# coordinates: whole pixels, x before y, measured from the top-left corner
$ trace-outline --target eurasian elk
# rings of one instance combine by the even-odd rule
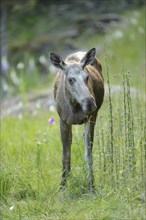
[[[72,124],[85,124],[84,131],[85,158],[87,163],[88,173],[88,184],[89,190],[94,190],[94,180],[92,166],[92,152],[94,133],[94,128],[98,111],[102,104],[104,95],[104,81],[102,73],[102,67],[99,61],[96,57],[96,49],[92,48],[87,52],[78,52],[70,55],[63,61],[61,57],[54,53],[50,51],[50,60],[54,66],[60,69],[58,73],[55,81],[54,90],[54,96],[56,104],[57,111],[60,117],[60,128],[62,144],[63,148],[62,155],[62,176],[61,187],[66,184],[66,179],[70,172],[71,147],[72,137]]]

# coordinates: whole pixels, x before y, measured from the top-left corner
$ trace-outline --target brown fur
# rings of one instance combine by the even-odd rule
[[[92,150],[94,134],[94,126],[96,122],[97,113],[101,106],[103,101],[104,93],[104,81],[102,73],[102,67],[100,62],[94,55],[95,50],[93,47],[87,54],[82,52],[75,53],[70,55],[65,59],[65,64],[59,56],[53,53],[51,58],[53,64],[61,69],[58,73],[55,81],[54,90],[54,96],[58,113],[60,117],[60,122],[61,136],[63,148],[62,157],[63,168],[61,186],[65,185],[66,181],[66,178],[70,171],[71,144],[72,140],[72,124],[80,124],[85,123],[85,133],[84,137],[85,147],[85,158],[87,162],[88,172],[88,185],[91,190],[94,188],[93,183],[94,181],[92,167]],[[63,70],[63,66],[67,64],[74,71],[77,65],[81,65],[84,59],[85,63],[87,61],[87,65],[84,67],[84,71],[80,68],[72,74],[74,77],[78,76],[78,71],[81,71],[81,75],[89,76],[88,80],[87,82],[80,80],[86,85],[82,88],[86,88],[82,93],[87,92],[87,99],[85,95],[85,98],[90,102],[86,102],[91,105],[88,110],[92,109],[93,110],[96,105],[96,110],[87,112],[81,107],[81,103],[76,102],[72,101],[72,97],[73,98],[69,92],[65,82],[67,76],[66,75]],[[79,89],[83,86],[79,84]],[[88,61],[89,59],[90,65],[88,65]],[[95,101],[95,105],[93,104]]]
[[[85,122],[87,118],[85,117],[84,113],[80,110],[79,106],[70,106],[70,102],[69,104],[68,101],[64,93],[64,89],[66,89],[63,87],[64,79],[64,74],[61,69],[59,71],[56,78],[54,86],[54,96],[56,103],[57,110],[59,115],[62,119],[62,120],[68,124],[81,124]],[[102,68],[101,64],[97,58],[96,58],[93,64],[86,67],[85,66],[85,71],[90,75],[90,79],[88,85],[88,87],[91,92],[91,93],[95,98],[97,106],[97,109],[98,111],[101,106],[103,101],[104,93],[104,81],[102,73]],[[74,58],[70,61],[73,62],[79,59],[74,57],[72,57]],[[69,58],[68,62],[70,60]]]

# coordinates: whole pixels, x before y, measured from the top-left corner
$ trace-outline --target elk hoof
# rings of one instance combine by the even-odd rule
[[[60,184],[60,189],[66,188],[65,187],[66,183],[66,179],[62,179],[61,183]]]
[[[97,195],[97,191],[96,190],[94,187],[90,187],[88,190],[88,192],[92,194]]]

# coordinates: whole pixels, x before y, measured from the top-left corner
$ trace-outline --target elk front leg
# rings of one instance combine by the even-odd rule
[[[91,117],[87,123],[85,123],[84,139],[85,149],[85,160],[87,164],[88,174],[88,189],[91,191],[95,190],[94,189],[94,179],[92,166],[93,162],[92,155],[92,151],[94,135],[94,129],[96,117],[95,119],[95,121],[93,117],[92,118]]]
[[[61,187],[61,189],[63,185],[64,187],[66,183],[66,179],[70,172],[70,166],[71,150],[72,134],[72,126],[70,125],[68,125],[61,120],[60,121],[60,129],[61,133],[62,147],[63,147],[62,152],[62,174]]]

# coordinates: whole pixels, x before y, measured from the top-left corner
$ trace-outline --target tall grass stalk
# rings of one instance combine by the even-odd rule
[[[114,170],[114,134],[113,117],[113,111],[112,100],[111,89],[110,80],[109,73],[108,58],[106,53],[105,52],[105,57],[106,71],[107,81],[108,89],[108,93],[109,109],[109,130],[110,128],[109,137],[109,163],[111,175],[112,181],[111,181],[113,184]]]
[[[131,96],[130,91],[130,73],[126,74],[127,90],[127,98],[128,114],[128,139],[130,159],[130,168],[132,176],[136,175],[135,174],[136,169],[135,168],[135,150],[134,133],[134,118],[132,104]]]
[[[36,151],[37,149],[36,154],[36,163],[37,177],[37,186],[38,198],[40,195],[40,185],[41,171],[41,143],[39,142],[37,142],[37,146]]]
[[[130,91],[130,74],[128,73],[124,73],[124,70],[123,73],[123,94],[124,112],[124,147],[124,169],[125,179],[129,180],[128,179],[130,174],[131,175],[134,176],[136,171],[135,164],[136,166],[135,155],[135,151],[134,132],[134,117],[133,113],[131,96]]]
[[[142,130],[144,130],[143,134],[144,138],[144,151],[143,149],[144,153],[144,190],[142,191],[144,191],[145,205],[145,220],[146,218],[146,116],[145,118],[145,122],[144,129]]]

